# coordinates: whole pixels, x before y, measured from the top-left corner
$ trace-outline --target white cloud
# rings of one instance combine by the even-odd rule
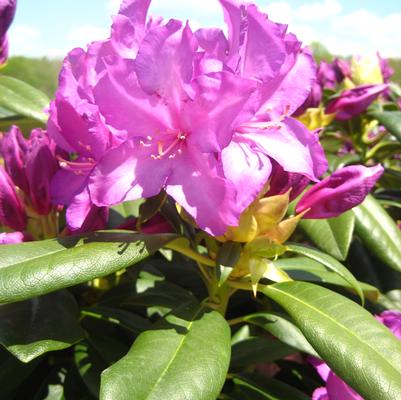
[[[322,0],[296,7],[291,6],[287,1],[278,1],[270,3],[265,9],[271,19],[276,22],[289,23],[289,31],[295,33],[305,44],[314,41],[319,41],[328,48],[331,52],[342,55],[360,54],[367,55],[379,51],[383,56],[392,57],[401,57],[401,51],[400,41],[401,35],[401,13],[395,13],[384,16],[379,16],[368,10],[363,8],[347,13],[338,0]]]
[[[16,24],[11,27],[9,33],[10,53],[13,55],[19,55],[34,56],[40,47],[41,43],[41,37],[42,35],[40,31],[34,28],[27,25]]]
[[[113,15],[117,14],[119,10],[122,0],[108,0],[106,9],[108,14]]]
[[[318,18],[321,20],[331,18],[336,16],[342,11],[343,7],[338,1],[334,0],[325,0],[322,2],[315,2],[310,4],[306,4],[299,7],[296,11],[296,17],[301,20],[308,21],[312,21]]]
[[[89,43],[96,40],[101,40],[105,39],[109,37],[109,29],[91,25],[83,25],[81,26],[72,28],[67,37],[72,42],[77,46],[84,46]]]

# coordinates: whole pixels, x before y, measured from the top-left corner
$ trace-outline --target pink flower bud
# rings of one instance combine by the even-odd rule
[[[2,167],[0,167],[0,223],[5,225],[15,230],[19,231],[23,231],[26,227],[27,219],[22,202],[16,193],[14,185],[12,181],[8,175]]]
[[[380,164],[373,167],[355,166],[348,166],[336,171],[330,176],[324,179],[307,191],[299,202],[296,207],[296,212],[299,213],[309,209],[304,218],[314,219],[329,218],[335,217],[352,208],[360,204],[365,198],[369,192],[383,173],[383,168]]]

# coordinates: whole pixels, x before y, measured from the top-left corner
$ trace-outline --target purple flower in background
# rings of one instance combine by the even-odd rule
[[[6,62],[8,55],[8,45],[7,32],[13,20],[15,13],[17,1],[15,0],[0,0],[0,65]]]
[[[25,202],[27,206],[34,210],[36,214],[46,215],[52,210],[53,206],[50,199],[50,181],[58,169],[58,163],[56,159],[56,144],[50,140],[45,131],[38,129],[31,130],[30,139],[25,139],[18,127],[14,126],[1,138],[0,145],[0,150],[1,154],[4,159],[5,168],[15,186],[19,187],[24,194]]]
[[[376,316],[376,319],[383,324],[392,331],[392,332],[397,338],[401,340],[401,312],[396,310],[387,310]]]
[[[363,398],[344,382],[341,378],[337,377],[327,364],[315,357],[309,357],[308,361],[314,366],[321,377],[327,386],[318,388],[313,392],[312,400],[363,400]],[[388,328],[397,338],[401,340],[401,312],[389,310],[383,312],[379,315],[376,316],[376,319]]]
[[[123,201],[156,195],[163,189],[191,214],[201,228],[216,235],[223,234],[227,228],[238,224],[240,214],[258,195],[270,177],[273,159],[287,172],[299,174],[314,182],[327,169],[327,162],[317,136],[289,116],[306,100],[315,79],[315,66],[310,54],[302,49],[295,36],[286,33],[286,26],[271,22],[253,5],[238,4],[233,1],[221,0],[228,26],[228,37],[219,29],[199,29],[194,34],[188,25],[174,19],[164,23],[159,19],[145,21],[150,0],[125,0],[114,20],[110,40],[92,43],[87,52],[80,49],[73,50],[65,61],[56,98],[51,107],[48,128],[50,136],[65,150],[76,154],[75,160],[61,160],[62,170],[53,181],[52,191],[55,201],[70,206],[81,201],[82,209],[78,212],[67,212],[68,223],[78,227],[90,203],[103,208]]]
[[[30,235],[23,232],[12,232],[10,233],[0,233],[0,245],[11,244],[16,244],[32,240],[32,238]]]
[[[384,58],[381,57],[379,53],[380,52],[377,52],[377,56],[379,60],[380,67],[383,78],[383,82],[385,83],[389,83],[391,77],[394,73],[394,69],[390,66],[388,59]]]
[[[345,78],[350,78],[351,76],[351,69],[350,62],[346,60],[338,58],[335,58],[332,64],[334,71],[337,83],[341,83]]]
[[[383,168],[380,164],[373,167],[357,166],[351,166],[345,167],[336,171],[330,176],[324,179],[306,192],[296,206],[297,214],[309,209],[303,218],[310,219],[333,218],[361,203],[383,173]]]
[[[334,90],[336,89],[337,79],[337,71],[334,66],[333,64],[328,63],[324,61],[321,61],[321,62],[318,69],[317,76],[318,81],[323,89],[329,89]]]
[[[371,103],[382,93],[389,87],[385,84],[374,85],[376,84],[368,84],[356,87],[352,89],[343,91],[340,95],[332,99],[326,106],[326,113],[336,113],[336,120],[347,120],[364,112]]]
[[[0,167],[0,223],[18,231],[22,231],[25,229],[27,222],[27,218],[24,209],[23,203],[17,193],[13,182],[3,167]]]

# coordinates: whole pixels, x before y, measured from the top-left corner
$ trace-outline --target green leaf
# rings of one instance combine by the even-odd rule
[[[324,219],[312,219],[306,220],[304,219],[299,222],[299,226],[314,243],[319,248],[339,260],[344,261],[347,256],[352,239],[355,221],[355,217],[353,213],[349,211],[336,218]]]
[[[93,346],[90,345],[88,341],[83,341],[75,346],[74,351],[74,361],[79,373],[79,374],[90,392],[98,399],[99,394],[100,382],[100,376],[102,371],[108,367],[108,365],[102,358]]]
[[[393,135],[401,142],[401,111],[378,111],[376,112],[372,112],[368,115],[379,121],[380,124],[382,125]]]
[[[330,271],[322,264],[306,257],[295,257],[278,259],[275,263],[278,267],[286,271],[293,280],[301,280],[313,282],[320,282],[340,286],[355,292],[352,285],[336,273]],[[380,295],[380,291],[374,286],[358,281],[359,284],[363,292],[365,297],[374,302],[376,302]]]
[[[287,244],[287,250],[302,255],[320,263],[327,267],[329,270],[333,271],[343,278],[347,282],[352,286],[356,292],[363,302],[364,300],[363,292],[358,282],[348,269],[338,261],[331,256],[306,246],[295,244]]]
[[[0,246],[0,280],[1,284],[0,303],[9,303],[23,300],[85,282],[95,278],[105,276],[132,265],[142,260],[173,239],[175,235],[142,235],[133,233],[113,231],[97,232],[84,236],[73,236],[66,238],[32,242],[15,245],[6,245]]]
[[[20,115],[27,117],[32,118],[41,122],[46,123],[48,117],[43,110],[49,106],[50,100],[44,93],[24,82],[8,76],[0,76],[0,106],[15,112]]]
[[[364,309],[352,301],[325,288],[303,282],[286,282],[264,287],[263,293],[278,303],[292,318],[309,342],[334,372],[344,380],[367,400],[385,400],[401,398],[401,342],[386,328]]]
[[[5,399],[13,399],[16,397],[11,393],[14,393],[18,388],[22,386],[22,382],[31,374],[38,365],[40,361],[39,359],[34,360],[27,364],[23,363],[16,358],[10,353],[6,350],[0,347],[0,371],[1,393],[0,398]]]
[[[260,313],[251,314],[243,318],[244,322],[247,322],[262,327],[281,341],[292,347],[315,356],[318,357],[317,354],[299,329],[286,315],[278,313],[272,313],[262,312]]]
[[[254,364],[271,362],[282,358],[296,352],[296,349],[285,344],[277,340],[273,340],[263,337],[253,337],[237,342],[232,347],[231,368],[236,369]]]
[[[362,204],[352,210],[356,218],[356,223],[355,228],[356,232],[363,242],[366,247],[382,261],[397,271],[401,271],[401,232],[396,224],[381,205],[372,195],[368,195]]]
[[[66,291],[60,291],[49,295],[31,299],[27,301],[3,305],[0,306],[0,343],[5,347],[16,357],[21,361],[26,363],[47,352],[64,349],[69,347],[84,338],[84,332],[78,323],[79,311],[76,303],[72,295]]]
[[[215,311],[210,311],[197,304],[179,309],[168,315],[155,329],[142,333],[137,339],[128,354],[102,373],[100,400],[119,400],[123,399],[148,400],[170,399],[215,400],[220,392],[225,380],[230,358],[230,330],[228,324],[220,314]]]
[[[93,307],[82,310],[81,313],[86,316],[104,320],[122,327],[136,334],[141,332],[150,328],[150,324],[148,320],[140,316],[129,311],[123,309],[99,305]]]
[[[259,376],[255,374],[242,374],[240,375],[234,375],[233,380],[238,389],[243,395],[242,399],[259,400],[310,400],[310,398],[304,393],[276,379],[268,379],[265,377]]]

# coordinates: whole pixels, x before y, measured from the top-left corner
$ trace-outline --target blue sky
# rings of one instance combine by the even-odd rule
[[[256,0],[256,4],[263,10],[267,12],[272,20],[289,24],[289,30],[306,43],[316,40],[320,41],[334,53],[346,55],[351,54],[368,54],[379,50],[385,56],[401,57],[401,1],[396,0]],[[19,55],[61,57],[74,47],[81,47],[93,40],[107,37],[112,15],[118,10],[119,0],[18,0],[17,14],[10,32],[11,55]],[[193,29],[202,26],[223,26],[222,15],[217,0],[153,0],[150,14],[191,20]]]

